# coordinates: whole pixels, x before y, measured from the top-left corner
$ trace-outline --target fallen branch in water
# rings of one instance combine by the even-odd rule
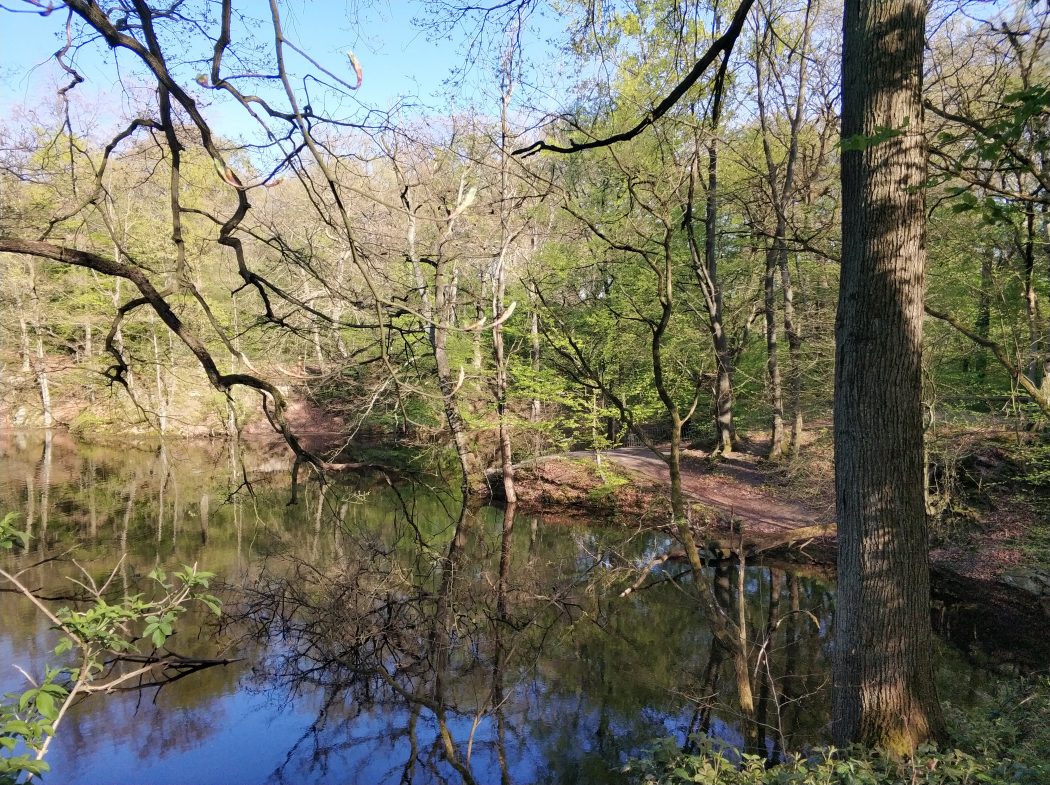
[[[785,547],[791,547],[798,543],[802,547],[816,539],[831,537],[836,534],[835,523],[799,527],[771,533],[751,533],[723,538],[707,538],[704,551],[707,561],[714,561],[741,555],[747,556]],[[623,598],[640,589],[653,570],[670,561],[684,561],[687,557],[684,549],[674,549],[650,560],[642,569],[636,581],[618,596]]]

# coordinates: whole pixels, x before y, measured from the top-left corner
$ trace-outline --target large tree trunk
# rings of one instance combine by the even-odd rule
[[[929,739],[941,738],[944,728],[933,679],[926,520],[924,511],[921,375],[925,251],[925,159],[921,87],[926,3],[921,0],[846,0],[844,12],[842,152],[841,169],[843,199],[841,284],[836,329],[835,457],[839,552],[833,714],[833,741],[839,746],[855,741],[904,753]]]

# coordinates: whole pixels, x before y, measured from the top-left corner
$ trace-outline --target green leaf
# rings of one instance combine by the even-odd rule
[[[163,584],[166,579],[166,574],[164,570],[159,567],[156,567],[147,574],[147,578]]]
[[[201,595],[198,599],[204,604],[217,616],[221,616],[221,602],[218,598],[211,595]]]
[[[0,547],[7,549],[12,549],[16,542],[20,543],[23,549],[27,548],[30,537],[29,533],[14,528],[13,522],[17,516],[13,513],[8,513],[0,521]]]
[[[872,135],[857,134],[849,137],[843,137],[840,141],[840,148],[844,151],[862,151],[902,135],[910,123],[910,118],[905,118],[900,128],[895,129],[881,126],[876,126]]]
[[[54,720],[57,716],[57,709],[53,696],[47,692],[41,691],[37,693],[35,704],[38,712],[44,717],[49,720]]]

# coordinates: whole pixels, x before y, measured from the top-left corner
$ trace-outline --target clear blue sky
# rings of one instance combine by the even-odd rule
[[[353,49],[364,69],[364,82],[354,97],[368,107],[387,108],[403,98],[419,106],[418,114],[446,113],[452,100],[461,109],[473,104],[480,112],[495,111],[495,80],[491,66],[478,65],[459,88],[450,88],[446,81],[463,62],[465,40],[462,30],[452,34],[452,40],[435,37],[412,23],[422,15],[423,3],[398,0],[358,3],[351,0],[322,1],[292,0],[282,4],[286,36],[326,67],[352,81],[346,51]],[[52,102],[55,85],[66,79],[50,57],[64,39],[66,12],[60,8],[48,17],[0,10],[0,111],[7,122],[24,107],[29,109]],[[77,54],[78,67],[88,82],[76,88],[80,104],[99,114],[101,124],[121,114],[115,107],[128,102],[115,82],[113,57],[102,44],[95,44]],[[548,106],[557,102],[558,64],[546,39],[557,34],[561,23],[554,17],[533,17],[534,31],[527,40],[527,53],[544,66],[538,71]],[[236,5],[259,20],[255,34],[273,50],[267,6],[263,0],[244,0]],[[124,52],[119,58],[126,84],[133,83],[133,57]],[[290,52],[290,69],[306,71],[306,64]],[[212,116],[219,132],[224,116],[228,110],[216,107]],[[5,8],[30,8],[19,0],[5,0]],[[184,82],[193,78],[194,72],[183,71]],[[206,48],[192,54],[206,55]]]

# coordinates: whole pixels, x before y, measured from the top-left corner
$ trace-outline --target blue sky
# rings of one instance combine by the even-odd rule
[[[466,37],[458,30],[450,38],[433,36],[412,23],[422,15],[423,3],[392,0],[364,3],[342,0],[319,2],[292,0],[281,5],[286,36],[332,72],[352,78],[346,51],[353,50],[364,68],[364,81],[354,98],[369,107],[385,108],[405,99],[422,115],[447,113],[452,103],[462,109],[474,104],[480,112],[495,111],[495,78],[492,65],[477,65],[457,87],[447,83],[456,68],[462,65]],[[65,80],[61,71],[49,58],[63,40],[66,14],[61,8],[48,17],[0,10],[0,111],[8,121],[24,107],[31,108],[53,101],[55,85]],[[88,83],[77,87],[78,102],[102,118],[120,116],[115,107],[129,102],[115,83],[113,56],[99,43],[79,53],[77,63]],[[539,86],[550,104],[557,101],[557,56],[545,41],[558,33],[562,23],[547,12],[548,16],[533,16],[534,32],[527,38],[527,52],[543,67],[537,72],[548,84]],[[267,7],[263,0],[246,0],[236,5],[259,19],[256,34],[273,49]],[[119,61],[127,84],[133,62],[131,56],[123,52]],[[19,0],[6,0],[5,8],[29,8]],[[289,53],[291,70],[306,64]],[[220,121],[227,110],[216,106],[213,121]],[[192,71],[183,75],[192,81]]]

